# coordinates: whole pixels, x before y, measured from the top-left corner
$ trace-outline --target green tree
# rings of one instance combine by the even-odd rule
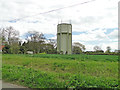
[[[94,54],[104,54],[104,51],[98,46],[94,46],[93,50],[94,49],[95,50]]]
[[[20,52],[18,53],[25,54],[26,52],[25,46],[20,46],[19,50]]]
[[[84,47],[86,46],[78,42],[74,42],[72,47],[73,49],[73,54],[78,54],[83,53],[86,48]]]
[[[56,39],[50,39],[47,41],[49,42],[44,44],[45,52],[49,54],[57,54],[57,46]]]
[[[110,54],[111,50],[111,47],[109,46],[106,47],[107,50],[105,52],[106,54]]]
[[[18,54],[20,52],[20,48],[18,44],[19,43],[13,43],[10,47],[11,53],[14,54]]]
[[[11,45],[5,44],[5,46],[2,50],[2,53],[5,54],[10,54],[11,53],[10,46]]]
[[[82,51],[79,47],[75,46],[73,46],[73,54],[80,54]]]
[[[0,29],[1,34],[0,32],[1,35],[2,33],[1,37],[2,35],[2,45],[6,45],[5,46],[3,49],[3,53],[18,53],[19,51],[19,43],[18,45],[19,39],[19,31],[15,30],[11,25],[10,27],[8,27]]]
[[[52,44],[48,43],[47,43],[45,44],[44,45],[44,51],[49,54],[51,54],[55,53],[56,50]]]
[[[26,38],[27,42],[23,44],[25,46],[26,50],[33,51],[35,53],[43,52],[44,46],[43,48],[44,45],[43,44],[45,43],[45,39],[44,34],[40,33],[36,31],[28,31],[26,34]]]

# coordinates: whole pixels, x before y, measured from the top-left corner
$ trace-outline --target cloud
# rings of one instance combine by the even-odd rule
[[[105,31],[107,30],[98,29],[94,30],[86,31],[86,33],[84,33],[77,35],[73,35],[73,39],[84,41],[104,41],[102,40],[108,39],[109,40],[108,36],[105,34]]]
[[[117,39],[118,37],[118,30],[114,30],[109,34],[107,35],[113,39]]]
[[[118,42],[113,42],[111,43],[105,43],[107,44],[103,43],[101,45],[102,49],[105,51],[107,46],[110,46],[111,47],[111,51],[118,50]]]
[[[1,0],[0,5],[1,18],[0,19],[0,27],[12,26],[17,30],[19,30],[20,34],[20,36],[25,35],[23,34],[27,32],[30,30],[35,30],[39,32],[41,32],[48,35],[51,34],[55,36],[49,38],[51,38],[57,39],[56,38],[57,28],[57,24],[61,22],[66,22],[70,23],[70,20],[72,24],[73,38],[73,42],[76,41],[86,44],[89,50],[95,45],[100,43],[104,46],[111,42],[112,43],[113,43],[111,47],[114,46],[115,46],[113,42],[117,42],[117,37],[116,32],[117,34],[117,29],[113,30],[109,30],[112,28],[117,28],[118,26],[118,19],[117,21],[118,13],[117,7],[118,5],[118,1],[120,0],[98,0],[88,3],[82,5],[76,6],[69,8],[62,9],[57,11],[44,14],[39,14],[41,13],[52,10],[68,6],[84,2],[89,1],[87,0],[59,0],[61,1],[55,0],[51,0],[53,1],[47,0],[10,0],[12,1],[6,0]],[[16,22],[15,19],[20,19],[20,20]],[[77,32],[80,34],[75,34],[75,32]]]
[[[109,34],[108,35],[108,36],[111,40],[113,42],[118,42],[118,30],[114,30]]]

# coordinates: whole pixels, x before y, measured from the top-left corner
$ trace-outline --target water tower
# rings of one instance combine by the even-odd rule
[[[57,51],[64,54],[72,54],[72,25],[67,23],[60,23],[62,24],[58,24],[57,27]]]

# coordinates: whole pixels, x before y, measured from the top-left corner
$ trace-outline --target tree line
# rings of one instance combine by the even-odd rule
[[[2,28],[0,28],[0,34],[2,42],[2,46],[5,46],[2,49],[2,53],[5,54],[25,54],[29,51],[31,51],[36,54],[39,53],[56,54],[60,52],[57,52],[57,44],[56,40],[52,39],[47,39],[44,35],[43,33],[40,33],[36,31],[29,31],[24,35],[25,41],[23,42],[20,38],[19,31],[15,30],[11,25],[10,27]],[[96,51],[86,51],[85,53],[85,45],[82,44],[78,42],[74,42],[72,46],[72,53],[75,54],[116,54],[112,52],[111,53],[111,48],[108,46],[106,51],[104,52],[99,46],[95,46],[93,49]]]
[[[11,27],[2,28],[0,29],[0,33],[2,37],[1,36],[2,41],[2,45],[5,47],[2,49],[2,53],[5,54],[24,54],[28,52],[26,51],[33,51],[33,53],[44,53],[42,52],[49,53],[56,53],[56,48],[55,41],[51,40],[52,39],[47,40],[44,35],[45,34],[40,33],[36,31],[28,31],[24,36],[25,40],[24,42],[21,40],[20,39],[19,32],[12,27],[10,26]]]

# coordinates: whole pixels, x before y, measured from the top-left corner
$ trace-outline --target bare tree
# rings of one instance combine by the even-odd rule
[[[11,25],[10,27],[2,28],[2,40],[5,41],[10,45],[12,45],[13,42],[18,42],[19,38],[19,31],[15,30]]]
[[[3,52],[8,53],[15,53],[15,54],[19,53],[19,31],[15,30],[11,25],[10,27],[2,28],[0,29],[0,33],[2,37],[2,44],[6,47],[3,48]]]
[[[0,28],[0,38],[2,41],[2,43],[6,41],[5,35],[6,37],[5,32],[5,28]]]
[[[35,42],[44,41],[45,39],[44,34],[42,33],[40,33],[36,31],[28,31],[26,34],[26,39],[27,41],[31,41]]]

